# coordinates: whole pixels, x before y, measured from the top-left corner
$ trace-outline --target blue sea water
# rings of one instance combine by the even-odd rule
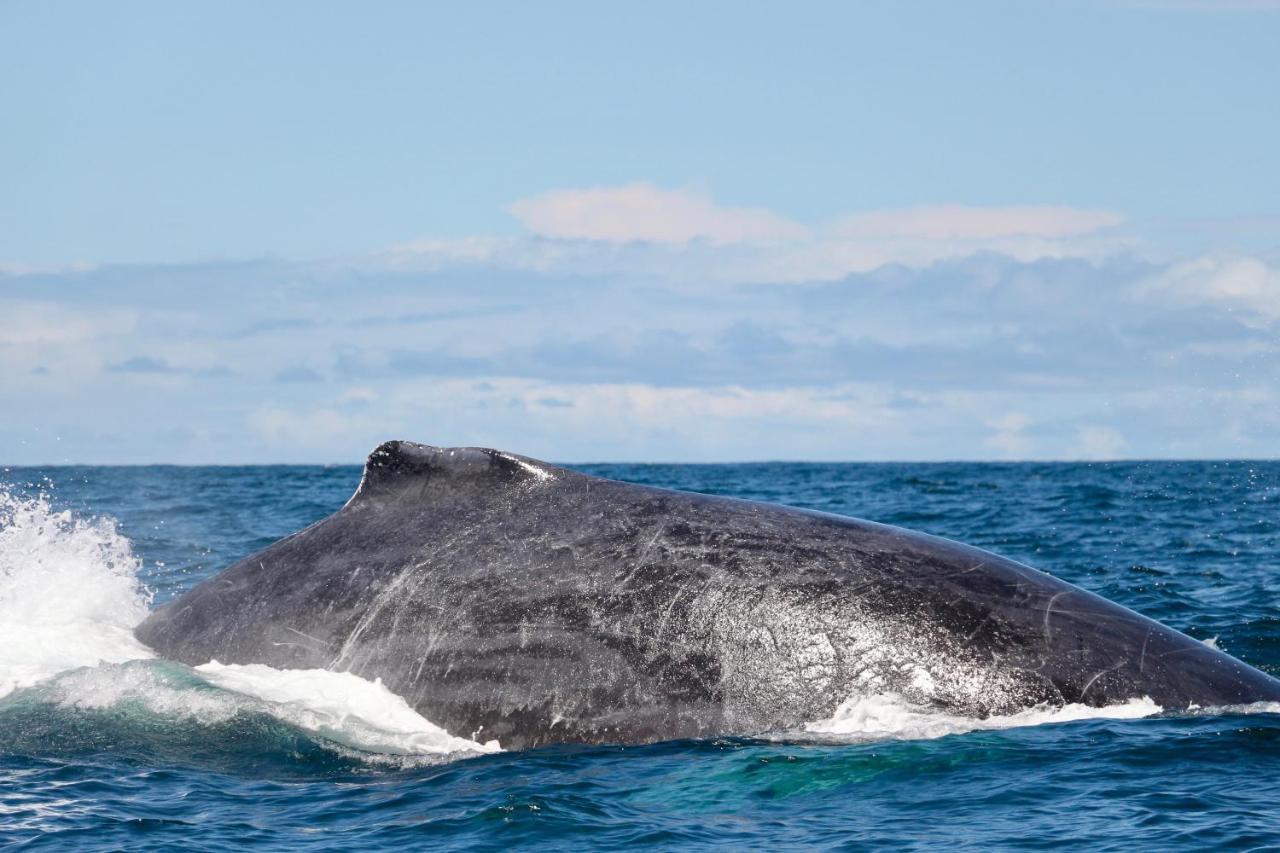
[[[899,736],[835,742],[729,739],[636,746],[558,747],[423,762],[364,752],[257,704],[236,704],[188,668],[159,660],[36,673],[0,699],[0,845],[28,849],[354,849],[543,847],[908,848],[1256,849],[1280,847],[1280,710],[1182,712],[1138,719],[1094,719],[917,738]],[[789,504],[878,520],[958,539],[1031,564],[1150,615],[1280,676],[1280,462],[1205,462],[1088,464],[802,464],[581,466],[592,473],[643,483]],[[63,467],[0,471],[9,493],[0,510],[0,660],[23,654],[57,670],[58,649],[112,630],[107,617],[135,606],[121,585],[135,568],[158,606],[234,561],[338,509],[359,481],[359,467]]]

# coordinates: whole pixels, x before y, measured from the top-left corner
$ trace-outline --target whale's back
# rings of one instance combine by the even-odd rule
[[[282,668],[329,668],[380,679],[435,722],[463,735],[482,730],[512,748],[555,741],[637,741],[788,729],[825,717],[850,696],[882,692],[968,714],[1004,713],[1044,702],[1102,705],[1146,695],[1167,708],[1280,699],[1280,681],[1118,605],[1023,565],[958,543],[870,522],[752,502],[658,489],[602,479],[500,451],[388,442],[371,453],[359,490],[338,513],[229,567],[147,619],[136,634],[161,655],[184,662],[263,663]]]

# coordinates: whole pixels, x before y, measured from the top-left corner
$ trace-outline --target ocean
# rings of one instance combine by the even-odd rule
[[[23,849],[346,850],[461,848],[1041,849],[1068,846],[1098,850],[1280,848],[1280,706],[1182,711],[1133,705],[1085,713],[1038,711],[995,720],[967,720],[891,705],[864,707],[791,736],[668,742],[643,746],[561,746],[514,753],[434,726],[380,685],[346,675],[181,665],[152,658],[129,631],[148,612],[242,557],[339,509],[359,482],[359,466],[156,467],[14,468],[0,470],[0,846]],[[583,471],[633,482],[775,502],[871,519],[960,540],[1030,564],[1148,615],[1280,676],[1280,462],[1188,461],[1129,463],[585,465]]]

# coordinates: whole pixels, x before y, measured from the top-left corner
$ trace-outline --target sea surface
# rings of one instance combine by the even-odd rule
[[[145,614],[229,564],[339,509],[359,482],[359,467],[79,467],[0,469],[0,846],[20,849],[351,850],[422,848],[902,848],[1278,849],[1280,841],[1280,707],[1168,712],[1136,705],[1083,716],[1042,711],[994,721],[962,720],[893,706],[862,708],[856,719],[827,720],[828,737],[683,741],[644,746],[564,746],[517,753],[434,727],[382,686],[338,673],[296,673],[212,664],[194,669],[152,658],[129,631]],[[788,504],[896,524],[964,541],[1028,563],[1165,622],[1280,676],[1280,462],[1207,461],[1088,464],[799,464],[578,466],[594,474],[654,485]]]

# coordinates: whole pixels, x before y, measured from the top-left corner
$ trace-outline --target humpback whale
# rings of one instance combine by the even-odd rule
[[[1280,681],[1177,631],[1050,575],[982,550],[921,533],[838,515],[612,481],[489,448],[444,448],[393,440],[373,450],[356,493],[339,512],[234,564],[152,614],[136,630],[136,637],[167,658],[194,665],[209,661],[345,671],[382,682],[430,720],[454,733],[481,734],[516,749],[557,742],[628,742],[792,731],[827,717],[849,698],[893,693],[912,703],[979,717],[1071,703],[1103,706],[1146,696],[1168,710],[1280,700]]]

